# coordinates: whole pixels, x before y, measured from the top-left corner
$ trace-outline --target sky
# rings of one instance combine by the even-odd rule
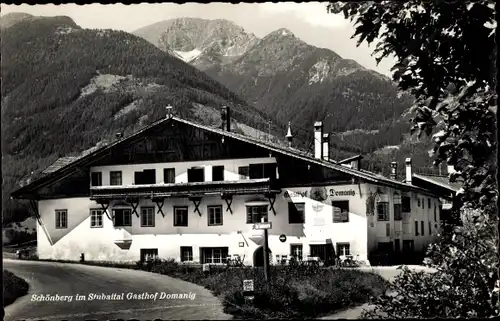
[[[179,4],[167,3],[150,4],[146,3],[128,5],[120,4],[103,5],[99,4],[79,5],[73,4],[55,5],[51,4],[41,5],[7,5],[1,4],[1,11],[2,15],[13,12],[23,12],[38,16],[52,16],[63,15],[71,17],[77,24],[84,28],[113,29],[131,32],[145,26],[164,20],[182,17],[195,17],[209,19],[225,19],[230,20],[241,26],[249,33],[253,33],[260,38],[273,31],[280,28],[287,28],[297,37],[310,44],[318,47],[331,49],[344,58],[353,59],[365,67],[376,71],[385,75],[390,76],[389,70],[394,63],[393,59],[385,59],[377,66],[375,59],[371,55],[375,45],[368,46],[364,43],[357,48],[357,40],[350,39],[354,31],[352,23],[341,15],[328,14],[326,10],[326,3],[316,2],[300,3],[290,2],[270,3],[245,3],[235,4],[215,2],[206,4],[194,3]]]

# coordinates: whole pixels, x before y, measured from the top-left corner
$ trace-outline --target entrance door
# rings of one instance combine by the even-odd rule
[[[400,263],[401,257],[401,246],[399,238],[394,240],[395,254],[395,259],[397,263]]]
[[[413,256],[414,248],[414,241],[412,240],[403,240],[403,251],[402,255],[404,263],[406,263],[410,262]]]
[[[259,246],[254,252],[253,257],[253,263],[255,267],[263,267],[264,265],[264,257],[263,252],[264,254],[264,250],[263,246]],[[269,248],[268,250],[269,261],[271,264],[272,260],[272,252]]]
[[[334,262],[334,252],[333,245],[331,244],[312,244],[314,245],[310,245],[310,256],[313,257],[318,257],[323,261],[325,265],[329,265]]]

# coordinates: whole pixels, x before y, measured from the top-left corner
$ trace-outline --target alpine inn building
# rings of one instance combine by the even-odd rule
[[[329,160],[329,135],[323,133],[322,122],[315,122],[315,151],[313,156],[292,147],[290,128],[288,134],[290,145],[286,147],[232,132],[227,108],[226,121],[221,128],[208,127],[170,115],[125,138],[120,137],[112,143],[82,157],[59,159],[44,171],[45,175],[13,192],[12,198],[30,200],[37,222],[37,248],[39,259],[79,260],[82,254],[86,260],[136,261],[153,255],[185,262],[210,263],[223,263],[227,257],[238,256],[248,265],[263,265],[263,230],[253,230],[254,223],[266,221],[272,224],[268,239],[273,263],[285,256],[295,256],[299,258],[318,257],[327,264],[337,256],[351,255],[369,264],[370,254],[378,250],[406,254],[422,250],[436,237],[440,227],[440,199],[429,190],[412,184],[411,160],[407,158],[405,182],[396,178],[396,163],[392,163],[391,179],[360,169],[360,156],[337,162]]]

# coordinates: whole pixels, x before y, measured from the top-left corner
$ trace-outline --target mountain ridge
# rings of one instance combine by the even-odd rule
[[[267,127],[269,116],[249,105],[236,94],[194,67],[160,50],[143,39],[123,31],[92,29],[83,29],[68,17],[60,16],[21,20],[2,30],[2,88],[2,167],[3,179],[2,190],[5,225],[14,220],[21,220],[29,214],[10,199],[9,194],[20,182],[37,176],[46,167],[60,157],[78,154],[114,139],[116,131],[127,135],[165,116],[165,105],[174,105],[174,114],[207,125],[219,126],[220,120],[220,108],[225,105],[231,107],[234,124],[241,123],[256,127]],[[272,125],[270,135],[284,136],[283,129]],[[245,132],[236,125],[235,131]]]

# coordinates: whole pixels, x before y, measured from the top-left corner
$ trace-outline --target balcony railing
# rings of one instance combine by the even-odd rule
[[[135,198],[150,198],[173,197],[198,197],[214,195],[222,195],[226,194],[231,195],[257,194],[262,193],[279,193],[280,191],[275,181],[267,177],[262,179],[254,179],[231,181],[220,181],[198,182],[167,184],[134,185],[120,186],[94,186],[90,188],[91,200],[106,199]]]

